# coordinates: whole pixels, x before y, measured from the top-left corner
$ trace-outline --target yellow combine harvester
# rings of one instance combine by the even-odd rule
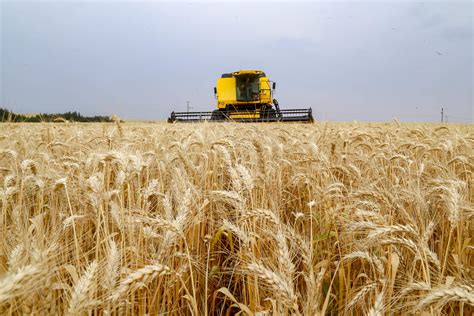
[[[242,70],[223,74],[217,81],[217,86],[213,89],[217,100],[217,109],[213,111],[201,112],[172,112],[168,122],[191,122],[214,121],[258,122],[275,122],[279,121],[290,122],[314,122],[311,108],[307,109],[288,109],[284,110],[280,109],[277,100],[272,98],[276,86],[275,82],[270,81],[264,72],[259,70]]]

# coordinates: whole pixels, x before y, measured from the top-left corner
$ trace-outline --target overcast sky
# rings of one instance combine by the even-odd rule
[[[277,83],[277,95],[281,108],[312,107],[317,119],[340,120],[385,121],[397,118],[402,121],[440,121],[440,108],[445,107],[449,122],[473,122],[473,5],[471,1],[419,2],[366,1],[301,3],[279,2],[244,2],[222,3],[196,2],[126,2],[94,1],[18,2],[1,2],[1,59],[0,106],[23,113],[79,111],[87,115],[114,113],[124,118],[151,119],[165,119],[172,110],[185,110],[188,99],[194,111],[211,110],[216,106],[213,91],[217,79],[222,73],[243,69],[262,69]]]

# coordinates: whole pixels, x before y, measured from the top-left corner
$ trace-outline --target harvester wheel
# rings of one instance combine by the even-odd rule
[[[214,110],[211,115],[211,121],[222,121],[224,118],[224,116],[222,112],[218,110]]]
[[[267,117],[272,119],[277,117],[277,113],[275,109],[272,108],[267,110],[268,115]]]
[[[273,121],[277,118],[277,114],[275,110],[276,109],[274,109],[270,107],[263,107],[261,113],[261,119],[256,121],[260,121],[269,122]]]
[[[278,116],[281,120],[282,117],[277,99],[273,99],[273,103],[275,108],[276,116],[277,118]]]
[[[168,119],[168,123],[174,123],[176,120],[176,116],[174,111],[173,111]]]

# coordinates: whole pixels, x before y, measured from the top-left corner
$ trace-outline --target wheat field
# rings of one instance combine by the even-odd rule
[[[384,124],[341,123],[291,124],[107,124],[0,124],[0,314],[14,314],[120,315],[236,315],[471,315],[474,311],[474,127],[470,125],[401,124],[396,121]]]

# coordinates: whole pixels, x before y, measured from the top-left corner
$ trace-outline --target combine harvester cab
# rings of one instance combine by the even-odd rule
[[[257,70],[242,70],[223,74],[217,81],[217,86],[213,89],[217,100],[217,109],[213,111],[199,112],[172,112],[167,121],[171,123],[178,122],[202,122],[206,121],[215,122],[223,121],[238,122],[314,122],[311,108],[305,109],[280,109],[277,100],[272,98],[276,86],[275,82],[271,82],[266,76],[264,72]]]

